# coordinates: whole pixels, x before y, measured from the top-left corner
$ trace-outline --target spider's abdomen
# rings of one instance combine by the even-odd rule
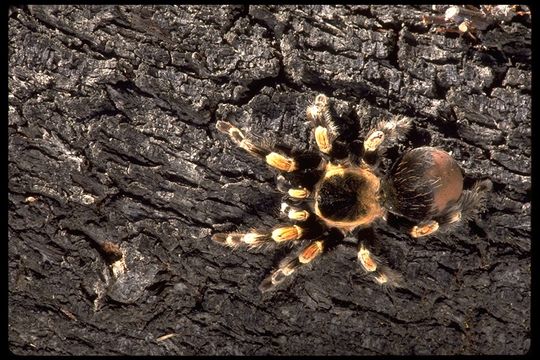
[[[367,168],[347,168],[331,165],[327,165],[326,174],[317,186],[315,198],[315,212],[328,226],[336,227],[346,232],[351,230],[359,226],[370,224],[374,219],[382,215],[382,210],[379,205],[378,194],[380,183],[379,179]]]
[[[460,199],[463,189],[463,176],[460,168],[456,161],[445,151],[432,147],[420,147],[409,151],[394,165],[391,171],[389,181],[389,195],[390,204],[394,211],[414,220],[421,221],[440,215]]]

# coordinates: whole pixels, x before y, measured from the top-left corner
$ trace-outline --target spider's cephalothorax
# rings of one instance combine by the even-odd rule
[[[315,197],[314,212],[328,227],[335,227],[346,233],[360,226],[366,226],[385,213],[379,203],[380,179],[366,166],[353,166],[333,165],[328,162],[323,176],[315,188]]]
[[[378,166],[382,145],[398,138],[408,131],[411,122],[405,117],[396,117],[389,121],[381,121],[365,135],[360,153],[352,153],[344,159],[334,157],[334,145],[338,135],[330,111],[328,97],[319,94],[312,105],[307,108],[307,118],[312,123],[315,143],[320,154],[315,161],[305,154],[292,155],[284,153],[244,135],[242,131],[226,121],[218,121],[217,128],[228,135],[239,146],[281,172],[278,178],[278,189],[285,193],[281,209],[291,223],[265,231],[255,230],[244,233],[215,233],[212,238],[216,242],[233,247],[244,245],[255,247],[270,243],[288,243],[303,240],[312,240],[299,253],[284,259],[279,265],[260,285],[261,292],[273,289],[300,266],[309,263],[325,251],[330,243],[335,243],[347,235],[354,235],[356,229],[368,227],[378,219],[385,219],[388,211],[417,223],[408,231],[412,237],[426,236],[471,216],[482,207],[485,193],[492,187],[489,180],[479,182],[470,190],[463,190],[463,174],[457,162],[444,150],[432,147],[421,147],[407,151],[395,162],[386,175],[380,176]],[[364,271],[381,285],[401,286],[401,276],[377,259],[368,248],[366,239],[358,239],[357,257]]]

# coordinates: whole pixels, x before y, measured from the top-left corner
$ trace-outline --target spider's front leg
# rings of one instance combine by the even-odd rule
[[[281,244],[303,239],[311,239],[321,234],[323,230],[322,226],[315,222],[309,222],[301,225],[295,224],[291,224],[283,226],[278,226],[270,231],[254,230],[243,233],[231,232],[233,233],[216,233],[212,236],[212,240],[223,245],[231,247],[237,247],[241,245],[246,245],[251,248],[259,247],[266,244]],[[296,221],[303,221],[302,214],[298,212],[291,212],[297,217]]]
[[[273,151],[267,146],[263,144],[259,144],[246,137],[242,131],[228,122],[224,121],[218,121],[216,127],[220,132],[228,134],[233,142],[237,145],[253,155],[265,160],[267,164],[281,171],[290,172],[297,170],[298,166],[297,162],[292,158],[275,151]]]
[[[288,156],[274,149],[265,141],[257,141],[248,137],[238,128],[226,121],[218,121],[216,127],[219,131],[228,135],[234,143],[251,154],[264,160],[269,166],[286,173],[312,168],[317,166],[318,162],[315,163],[312,157],[299,155],[295,157]]]
[[[281,213],[287,216],[294,223],[283,226],[278,226],[270,231],[253,230],[245,233],[217,233],[212,236],[212,240],[223,245],[234,247],[241,245],[246,245],[251,248],[258,247],[266,244],[281,243],[304,239],[312,239],[320,235],[324,231],[324,227],[317,221],[315,216],[309,211],[306,205],[311,199],[309,198],[311,194],[309,190],[305,188],[290,188],[283,176],[279,175],[277,179],[279,184],[278,188],[287,193],[286,199],[281,206]],[[294,202],[293,206],[287,202]]]
[[[320,152],[329,156],[333,148],[333,144],[338,135],[337,130],[330,112],[329,101],[328,97],[322,94],[316,95],[316,97],[312,105],[307,107],[306,114],[307,119],[313,124],[314,138]]]

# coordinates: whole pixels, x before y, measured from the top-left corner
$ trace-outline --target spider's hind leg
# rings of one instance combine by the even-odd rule
[[[404,136],[411,128],[411,121],[409,118],[401,116],[394,116],[390,121],[381,121],[373,128],[369,131],[363,143],[363,160],[370,165],[374,165],[378,163],[379,157],[379,150],[383,143],[388,143],[396,140]]]
[[[412,237],[416,238],[425,236],[430,235],[438,231],[441,225],[438,221],[433,220],[429,220],[418,224],[412,227],[410,234]],[[450,217],[448,217],[448,223],[442,223],[443,226],[448,225],[460,219],[456,217],[453,219]]]
[[[486,197],[487,193],[491,191],[493,186],[492,182],[489,180],[484,180],[482,181],[477,181],[471,190],[465,190],[462,195],[462,198],[460,202],[460,210],[461,214],[460,219],[468,219],[473,217],[477,213],[482,211],[485,207]]]
[[[386,265],[370,251],[364,241],[359,242],[357,257],[363,270],[379,285],[393,288],[396,287],[401,287],[403,284],[403,276]]]
[[[471,190],[464,190],[460,198],[457,202],[446,209],[443,213],[438,215],[434,220],[427,221],[413,227],[411,231],[411,236],[416,237],[429,235],[439,230],[445,231],[465,220],[473,218],[475,214],[483,210],[485,206],[486,196],[488,192],[492,190],[492,184],[490,180],[477,181]]]

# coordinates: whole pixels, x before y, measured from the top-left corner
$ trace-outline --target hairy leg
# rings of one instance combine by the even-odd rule
[[[316,96],[313,104],[308,107],[306,111],[306,117],[313,124],[314,138],[317,146],[320,152],[327,155],[331,153],[333,147],[333,143],[337,136],[337,129],[331,115],[329,105],[329,98],[322,94]]]
[[[363,143],[363,160],[372,166],[378,162],[379,153],[378,151],[382,144],[397,140],[408,132],[411,126],[411,120],[408,118],[395,116],[392,120],[379,122],[376,126],[369,131]]]
[[[464,220],[473,218],[476,213],[484,210],[487,192],[491,191],[492,187],[492,184],[490,180],[477,181],[471,190],[464,190],[458,202],[450,207],[442,214],[436,217],[436,220],[432,220],[424,222],[413,227],[410,233],[413,238],[430,235],[440,230],[444,231]]]
[[[228,134],[232,141],[237,145],[253,155],[265,160],[266,163],[272,167],[284,172],[291,172],[296,170],[299,168],[299,164],[293,158],[272,150],[266,145],[254,142],[254,141],[246,137],[242,131],[228,122],[224,121],[218,121],[216,125],[217,128],[220,132]]]
[[[259,288],[261,292],[266,292],[271,290],[284,281],[287,277],[291,275],[300,267],[310,263],[324,251],[325,241],[318,239],[320,240],[315,240],[305,247],[297,254],[291,257],[288,257],[281,261],[277,269],[275,270],[261,282]]]
[[[302,225],[302,226],[294,224],[295,225],[278,226],[269,231],[253,230],[243,233],[234,232],[228,233],[216,233],[212,236],[212,240],[223,245],[231,247],[237,247],[241,245],[245,245],[251,248],[258,247],[267,244],[279,244],[304,239],[311,239],[321,234],[323,230],[321,226],[316,223],[310,222]],[[290,215],[300,217],[301,215],[298,211]]]
[[[365,243],[361,241],[359,244],[357,257],[364,271],[379,285],[391,287],[398,287],[402,286],[403,279],[401,275],[382,263],[367,247]]]

